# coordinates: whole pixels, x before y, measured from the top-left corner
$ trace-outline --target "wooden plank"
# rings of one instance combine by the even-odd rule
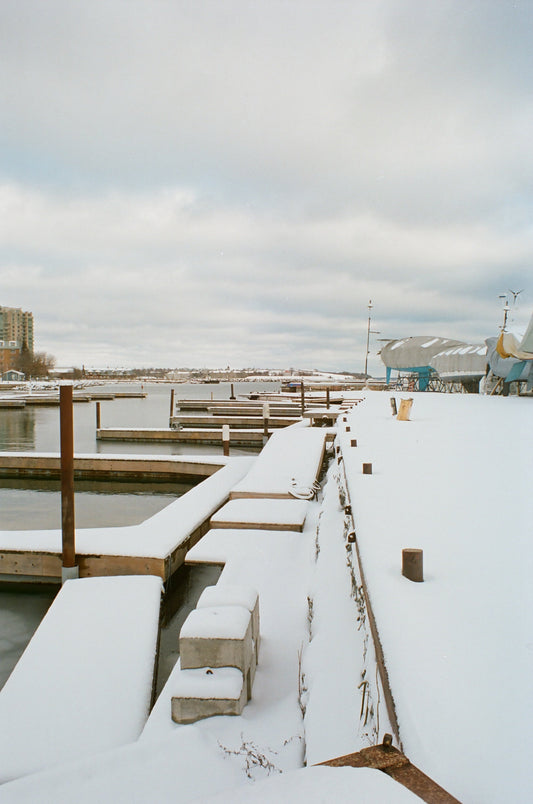
[[[303,524],[291,523],[279,523],[253,522],[227,521],[211,521],[211,529],[236,529],[257,530],[280,531],[303,532]]]
[[[218,416],[212,415],[197,416],[183,415],[174,416],[170,418],[170,427],[175,426],[199,428],[212,428],[221,427],[226,424],[236,428],[256,428],[260,427],[263,421],[262,411],[261,414],[256,416],[234,416],[222,415]],[[300,417],[283,417],[270,415],[268,419],[269,428],[280,428],[288,426],[295,423],[300,420]]]

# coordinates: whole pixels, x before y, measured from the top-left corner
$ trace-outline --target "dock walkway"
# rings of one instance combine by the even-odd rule
[[[0,693],[0,783],[135,741],[141,733],[150,709],[157,644],[162,583],[156,577],[135,577],[125,578],[101,578],[67,582],[62,588],[5,685]],[[135,628],[125,627],[135,621]]]
[[[277,499],[292,499],[297,492],[303,493],[312,488],[318,478],[325,454],[327,435],[327,428],[314,428],[302,426],[296,426],[291,428],[274,432],[251,469],[241,482],[237,483],[231,492],[230,499],[251,497]]]
[[[154,516],[136,526],[90,529],[81,529],[76,532],[76,553],[80,577],[139,574],[155,575],[166,581],[183,563],[187,552],[208,529],[210,516],[227,501],[231,490],[245,475],[253,463],[252,458],[238,457],[226,460],[226,465]],[[39,578],[57,582],[61,577],[62,553],[60,529],[35,531],[0,531],[0,580],[33,580]]]

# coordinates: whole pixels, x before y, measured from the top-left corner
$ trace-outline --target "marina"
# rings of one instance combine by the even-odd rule
[[[168,738],[184,754],[197,738],[196,753],[223,777],[210,743],[234,746],[243,724],[258,742],[267,730],[271,761],[286,771],[302,767],[301,740],[309,763],[380,767],[390,739],[395,741],[394,760],[403,766],[412,757],[418,793],[452,804],[483,788],[482,776],[464,744],[461,753],[432,730],[432,723],[449,717],[438,701],[425,699],[424,673],[443,673],[431,625],[439,622],[438,640],[447,652],[446,709],[465,735],[473,716],[481,722],[498,714],[488,704],[488,691],[500,679],[501,663],[493,661],[479,706],[461,703],[465,651],[470,651],[471,672],[479,665],[469,635],[448,627],[447,608],[462,610],[451,622],[473,621],[480,606],[509,623],[520,599],[510,594],[498,615],[483,579],[492,575],[492,551],[483,554],[484,573],[466,583],[465,572],[475,533],[456,526],[457,536],[441,524],[425,529],[427,514],[438,506],[441,471],[427,447],[446,455],[451,438],[462,463],[453,488],[458,492],[467,478],[475,521],[483,518],[484,500],[469,481],[487,462],[482,439],[489,421],[497,421],[496,400],[432,394],[402,400],[380,391],[346,394],[341,405],[312,402],[294,422],[261,435],[262,447],[257,453],[196,455],[79,454],[73,459],[76,478],[153,479],[173,483],[187,478],[194,487],[154,515],[134,526],[82,528],[76,532],[76,580],[65,580],[45,619],[51,632],[38,628],[26,658],[0,693],[0,717],[21,710],[34,734],[30,756],[22,748],[6,753],[2,771],[9,802],[10,779],[39,771],[39,757],[45,755],[49,790],[55,790],[55,766],[71,792],[81,763],[96,764],[95,784],[109,784],[108,765],[125,746],[132,762],[147,767],[154,741],[160,746],[158,760],[164,761]],[[142,692],[127,692],[137,724],[135,736],[118,734],[115,749],[95,724],[121,717],[118,702],[93,720],[69,723],[42,706],[33,714],[20,696],[27,676],[52,648],[70,589],[78,584],[109,584],[109,594],[120,594],[117,583],[131,581],[134,598],[143,601],[142,580],[160,584],[152,603],[141,606],[151,624],[142,645],[157,637],[165,647],[158,652],[162,675],[149,647],[141,647]],[[0,532],[0,565],[4,584],[60,585],[62,574],[61,531],[36,530]],[[243,653],[219,668],[218,650],[228,650],[244,613],[233,612],[232,597],[245,587],[256,591],[261,647],[254,660],[248,631],[242,631]],[[4,482],[58,477],[58,455],[5,451],[0,454],[0,477]],[[405,544],[423,547],[430,565],[414,583],[395,566]],[[104,650],[95,661],[134,681],[136,673],[129,673],[131,643],[126,640]],[[39,743],[42,719],[70,737],[69,753],[49,751]],[[97,632],[113,628],[113,617],[103,627],[89,595],[73,607],[82,623],[88,615]],[[230,605],[214,632],[207,627],[218,600]],[[218,428],[197,429],[220,438],[230,415],[225,404]],[[490,451],[504,451],[508,430],[491,438]],[[484,545],[498,536],[493,520],[483,522]],[[189,596],[183,586],[192,572],[205,577]],[[490,628],[479,632],[481,656],[494,636]],[[527,414],[523,406],[514,410],[514,423],[520,430]],[[336,727],[325,730],[320,712],[326,707]],[[514,728],[525,729],[518,704],[514,703]],[[410,719],[423,724],[425,738],[419,740]],[[65,681],[67,694],[75,697],[80,686]],[[116,770],[122,789],[128,789],[128,775]],[[492,785],[502,785],[495,760]],[[457,432],[457,421],[467,426],[468,438]],[[202,640],[202,655],[187,640]],[[489,480],[503,491],[498,473]],[[46,675],[43,690],[56,682]],[[287,743],[288,733],[302,736]],[[151,429],[137,428],[140,438]],[[437,760],[446,755],[446,768]]]

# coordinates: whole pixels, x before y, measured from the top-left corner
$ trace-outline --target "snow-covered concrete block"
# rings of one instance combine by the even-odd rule
[[[198,601],[197,608],[201,608],[217,606],[241,606],[250,611],[252,618],[252,636],[255,646],[256,662],[259,658],[260,633],[259,596],[256,589],[248,585],[242,585],[226,584],[220,582],[215,585],[206,587],[202,593]]]
[[[217,668],[204,667],[197,669],[181,669],[173,683],[173,695],[171,701],[172,721],[183,724],[189,724],[201,719],[218,715],[241,715],[247,700],[247,692],[243,674],[240,670],[234,667],[221,667]]]
[[[183,669],[190,669],[208,667],[235,667],[241,670],[246,680],[247,694],[250,699],[256,667],[256,656],[252,633],[252,617],[249,610],[241,606],[216,606],[196,609],[191,612],[182,627],[180,635],[180,664]]]

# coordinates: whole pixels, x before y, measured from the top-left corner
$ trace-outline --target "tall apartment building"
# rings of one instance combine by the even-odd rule
[[[32,354],[34,349],[33,313],[24,311],[19,308],[11,308],[0,305],[0,375],[11,367],[25,345]]]
[[[23,311],[19,308],[11,308],[0,305],[0,341],[1,347],[15,346],[20,349],[25,345],[33,353],[34,344],[33,327],[33,313]]]

